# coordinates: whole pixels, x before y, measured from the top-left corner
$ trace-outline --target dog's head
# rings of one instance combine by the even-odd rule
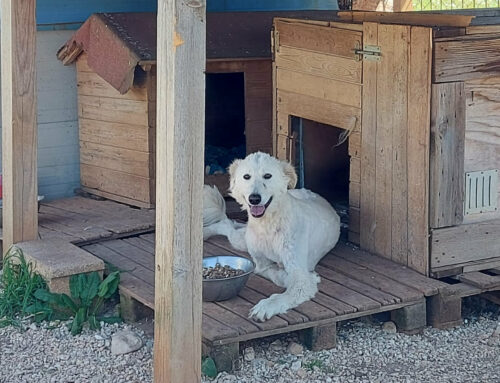
[[[263,217],[266,211],[272,211],[277,203],[273,205],[273,201],[278,201],[281,195],[287,192],[287,189],[293,189],[297,182],[297,176],[294,168],[290,163],[276,159],[268,154],[260,152],[249,154],[244,160],[236,160],[229,166],[230,182],[230,193],[242,207],[246,209],[250,215],[256,218]]]

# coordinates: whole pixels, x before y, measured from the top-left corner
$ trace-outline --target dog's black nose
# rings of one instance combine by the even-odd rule
[[[250,204],[255,205],[259,205],[261,201],[261,196],[258,194],[252,194],[249,196],[249,200]]]

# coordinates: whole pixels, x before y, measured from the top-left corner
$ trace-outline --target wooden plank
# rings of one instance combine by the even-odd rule
[[[154,243],[152,243],[140,237],[132,237],[128,238],[124,238],[123,241],[133,246],[145,251],[154,257],[155,249]]]
[[[278,135],[277,140],[277,146],[276,157],[281,160],[285,160],[289,161],[292,160],[290,156],[291,152],[291,140],[288,136]]]
[[[430,227],[437,228],[462,224],[463,217],[464,185],[464,147],[466,123],[465,110],[465,95],[463,83],[432,84],[431,131],[430,158]]]
[[[150,178],[150,169],[152,157],[150,153],[121,148],[82,141],[80,141],[80,160],[81,164],[109,169],[146,178]]]
[[[303,94],[299,91],[298,93],[293,93],[277,89],[277,111],[286,114],[292,114],[296,116],[348,130],[352,131],[360,129],[361,121],[361,109],[337,103],[324,99]]]
[[[363,36],[360,32],[337,28],[326,27],[295,22],[287,22],[275,21],[275,28],[279,35],[279,44],[278,51],[283,46],[305,49],[317,52],[321,52],[354,59],[355,55],[353,51],[357,43],[359,47]]]
[[[223,339],[230,337],[238,337],[238,332],[229,326],[219,322],[205,314],[203,314],[202,319],[202,332],[203,338],[212,341]]]
[[[496,33],[500,33],[500,25],[476,25],[472,26],[466,27],[466,34],[477,34],[492,33],[490,34]]]
[[[116,252],[131,260],[149,270],[152,270],[154,273],[154,256],[149,252],[142,249],[136,247],[125,241],[121,239],[113,240],[105,241],[101,242],[100,244],[107,248]]]
[[[350,182],[349,185],[349,205],[350,207],[354,207],[359,209],[360,205],[361,184],[356,182]]]
[[[85,187],[81,187],[81,191],[93,195],[101,197],[108,199],[125,204],[142,208],[147,209],[154,208],[154,203],[144,202],[145,201],[140,201],[115,194],[106,192],[101,190]]]
[[[325,287],[325,283],[321,287],[324,291],[321,291],[315,295],[312,299],[313,302],[316,303],[333,311],[338,315],[342,315],[355,312],[358,310],[356,308],[350,305],[345,303],[337,298],[333,298],[325,293],[330,289]],[[328,285],[328,281],[324,282]]]
[[[278,68],[277,75],[277,85],[278,89],[290,92],[298,93],[336,103],[359,108],[361,107],[361,86],[357,84],[349,83],[335,80],[287,70]]]
[[[78,59],[76,62],[77,73],[78,72],[92,72],[93,74],[94,70],[88,65],[87,57],[88,59],[88,57],[86,52],[82,52],[78,57]]]
[[[332,269],[358,281],[395,296],[399,298],[404,302],[414,301],[419,300],[423,297],[422,293],[415,289],[401,284],[381,274],[375,272],[367,268],[345,260],[336,256],[330,255],[320,260],[320,265]]]
[[[446,284],[437,280],[426,277],[415,271],[378,256],[363,251],[344,244],[338,244],[332,251],[335,255],[349,261],[365,267],[378,273],[388,277],[397,281],[397,282],[416,289],[422,292],[426,296],[436,295]]]
[[[429,157],[430,150],[429,146],[430,126],[431,83],[432,37],[432,28],[411,27],[408,88],[408,133],[407,137],[408,189],[408,217],[407,226],[408,236],[407,263],[409,267],[427,276],[429,272]]]
[[[206,6],[204,2],[185,3],[179,0],[158,0],[157,43],[157,102],[159,106],[157,110],[156,181],[159,192],[156,201],[156,230],[154,379],[159,382],[193,383],[201,381],[202,271],[201,261],[203,248],[202,219],[202,200],[204,165],[204,138],[206,35]]]
[[[358,11],[354,12],[350,11],[341,11],[336,14],[340,19],[347,22],[362,23],[371,22],[375,23],[398,24],[425,26],[433,27],[438,26],[465,27],[469,26],[474,16],[460,15],[446,15],[416,12],[403,12],[399,13],[395,12],[364,12]]]
[[[148,126],[148,104],[146,101],[126,100],[113,98],[79,95],[78,100],[78,112],[79,118],[85,118],[100,121],[121,123],[128,124]]]
[[[391,41],[393,49],[385,58],[385,62],[383,66],[394,74],[390,82],[392,86],[391,96],[393,101],[391,110],[386,103],[383,110],[378,110],[378,114],[391,114],[392,136],[392,179],[391,183],[392,193],[392,216],[390,220],[392,228],[391,239],[392,245],[391,258],[399,264],[408,265],[408,259],[408,171],[408,164],[407,160],[408,150],[408,89],[416,84],[409,83],[408,77],[409,73],[410,35],[411,28],[407,26],[390,26],[387,30],[381,31],[379,26],[379,43],[382,50],[386,50],[385,43]],[[392,35],[393,39],[386,40],[388,32]],[[390,76],[381,75],[387,80]],[[377,100],[381,99],[378,93]]]
[[[399,298],[374,288],[344,275],[328,268],[319,265],[316,269],[322,278],[327,278],[332,281],[334,281],[371,299],[372,301],[376,301],[381,304],[378,306],[397,303],[401,301]],[[373,302],[367,301],[371,307],[373,306]],[[342,300],[342,295],[338,297]]]
[[[35,0],[17,1],[7,0],[2,2],[1,21],[2,28],[1,39],[1,55],[2,59],[1,78],[2,110],[2,142],[3,216],[3,253],[7,252],[12,244],[25,241],[38,239],[38,225],[37,202],[38,191],[37,182],[37,108],[36,85],[36,65],[35,61],[36,39]]]
[[[497,35],[479,35],[471,35],[461,36],[449,41],[435,41],[434,46],[433,75],[434,82],[455,82],[484,77],[488,75],[498,75],[500,68],[498,61],[498,53],[500,50],[500,37]]]
[[[137,75],[137,70],[134,79],[134,84],[127,93],[122,94],[97,74],[93,72],[81,72],[77,71],[77,80],[78,94],[88,96],[109,97],[118,99],[131,100],[146,101],[148,96],[145,80],[145,74],[143,71],[141,75]]]
[[[145,202],[154,201],[150,193],[150,180],[147,178],[133,175],[113,170],[98,167],[84,164],[82,163],[80,167],[81,173],[81,182],[83,186],[91,189],[95,189],[107,192],[107,193],[125,197],[135,200]]]
[[[352,207],[350,207],[349,212],[349,231],[351,231],[355,233],[359,233],[360,231],[360,214],[359,209]]]
[[[229,327],[237,331],[239,335],[248,334],[254,333],[259,331],[257,325],[248,319],[244,318],[221,306],[220,306],[214,302],[203,302],[203,314],[208,316]]]
[[[457,277],[462,282],[481,288],[482,290],[486,290],[495,289],[500,286],[500,276],[496,275],[492,276],[481,272],[475,271],[477,272],[471,272],[462,274]]]
[[[500,234],[500,220],[489,221],[452,227],[433,230],[431,238],[431,268],[435,268],[463,263],[466,262],[486,259],[498,257],[500,250],[500,241],[498,241]]]
[[[93,120],[89,119],[79,118],[79,137],[81,141],[96,143],[100,144],[145,152],[150,152],[150,144],[149,142],[151,133],[147,126],[126,124]]]
[[[375,242],[374,249],[377,254],[391,259],[392,253],[392,185],[393,181],[392,174],[393,147],[392,143],[394,99],[392,95],[395,90],[392,85],[392,80],[395,74],[393,70],[396,64],[391,56],[395,49],[395,41],[396,37],[391,26],[378,25],[378,45],[387,52],[384,61],[384,65],[378,65],[377,73],[376,120],[377,125],[375,138],[376,146],[376,156],[375,165],[376,169],[375,196]],[[387,81],[390,77],[391,81]]]
[[[361,182],[360,205],[360,220],[362,224],[359,243],[362,248],[372,252],[375,251],[375,230],[376,226],[375,213],[376,160],[377,108],[377,62],[373,61],[365,61],[363,64],[363,96],[362,117],[361,142]],[[378,45],[378,25],[374,23],[364,23],[363,41],[363,45]]]
[[[349,136],[348,146],[349,156],[359,158],[361,158],[361,132],[359,131],[353,131]]]
[[[278,68],[305,73],[317,76],[331,78],[342,81],[351,82],[361,84],[362,66],[362,62],[351,59],[300,49],[281,46],[275,57],[275,61]]]
[[[120,292],[125,294],[131,297],[146,306],[154,310],[154,286],[146,284],[144,281],[139,279],[130,273],[125,272],[120,274],[120,283],[119,288]]]
[[[349,181],[354,182],[360,183],[361,181],[361,160],[358,158],[351,157],[350,162],[350,169],[349,167],[350,172]]]

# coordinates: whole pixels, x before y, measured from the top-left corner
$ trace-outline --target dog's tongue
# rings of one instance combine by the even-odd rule
[[[251,206],[250,207],[250,211],[253,216],[258,216],[262,215],[265,211],[265,206],[263,205],[253,205]]]

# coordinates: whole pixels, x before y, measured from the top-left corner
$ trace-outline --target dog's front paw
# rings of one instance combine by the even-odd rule
[[[275,294],[267,298],[262,300],[251,309],[248,317],[254,320],[262,322],[267,320],[274,316],[274,315],[286,313],[289,309],[289,305],[285,302],[281,294]]]

